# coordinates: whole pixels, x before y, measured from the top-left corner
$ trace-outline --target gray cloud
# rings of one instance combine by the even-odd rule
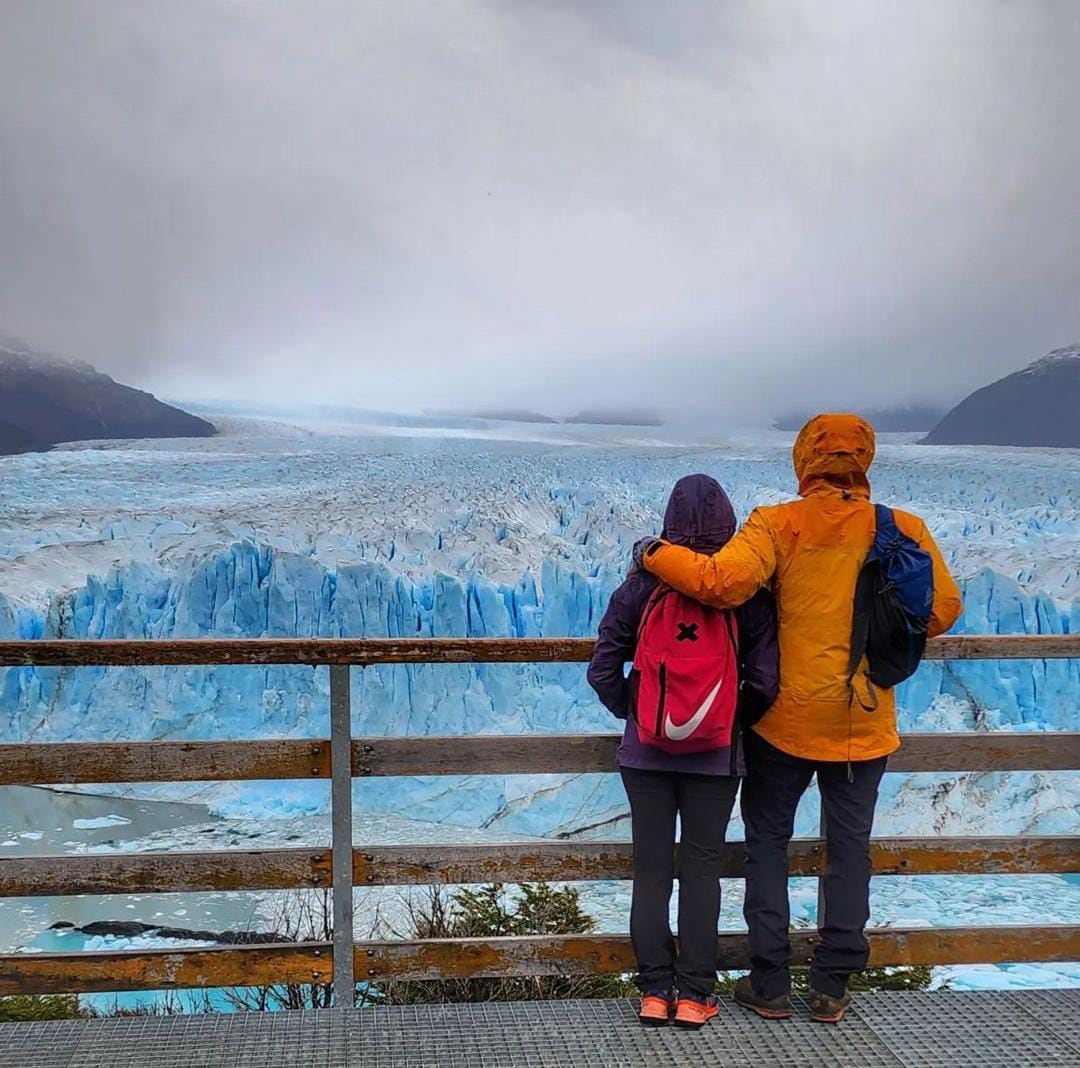
[[[1080,6],[1065,0],[713,2],[457,0],[441,3],[328,0],[267,4],[258,0],[5,0],[0,18],[0,332],[94,362],[114,375],[172,395],[331,399],[386,407],[510,403],[560,411],[606,403],[688,406],[693,414],[771,413],[794,404],[873,403],[928,398],[946,400],[1080,335],[1080,123]]]

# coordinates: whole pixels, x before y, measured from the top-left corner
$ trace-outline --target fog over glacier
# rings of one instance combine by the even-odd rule
[[[87,359],[117,378],[167,395],[327,401],[383,407],[529,406],[558,415],[607,404],[660,407],[675,417],[775,416],[796,407],[947,403],[1075,337],[1080,279],[1080,128],[1076,122],[1080,7],[1065,0],[910,2],[747,0],[690,3],[482,0],[416,4],[333,0],[264,4],[234,0],[92,4],[54,0],[11,0],[0,7],[0,248],[0,329],[36,349]]]

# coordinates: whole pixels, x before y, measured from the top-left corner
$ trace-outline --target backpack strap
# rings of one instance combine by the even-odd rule
[[[674,592],[672,588],[662,583],[658,584],[650,594],[643,610],[638,624],[635,642],[635,657],[637,647],[640,645],[645,626],[650,616],[661,600],[669,594]],[[629,717],[636,722],[636,693],[631,682],[632,690],[631,709]],[[631,672],[631,677],[635,673]]]
[[[859,572],[854,593],[852,634],[848,676],[849,707],[852,700],[858,699],[865,711],[877,711],[878,699],[872,683],[868,681],[871,705],[867,706],[855,692],[854,681],[869,642],[869,619],[874,595],[872,571],[867,569],[866,563],[877,558],[876,549],[879,537],[883,534],[887,537],[898,534],[892,510],[880,504],[875,504],[875,533],[871,548]]]
[[[735,654],[736,665],[739,664],[740,645],[739,640],[738,629],[735,624],[734,611],[729,609],[724,611],[725,620],[730,638]]]
[[[878,503],[874,504],[876,524],[876,536],[882,536],[889,538],[898,533],[895,521],[895,517],[892,509],[884,505]]]
[[[664,597],[674,592],[672,588],[662,583],[659,583],[650,595],[647,601],[638,624],[635,646],[640,643],[646,622],[653,611]]]
[[[869,611],[872,600],[872,589],[866,569],[866,563],[874,557],[878,533],[882,519],[882,512],[887,513],[891,521],[891,511],[875,503],[875,530],[870,549],[859,571],[854,592],[852,638],[849,660],[848,683],[850,688],[867,647],[869,635]]]
[[[874,557],[881,557],[879,547],[884,546],[895,548],[903,539],[895,521],[895,516],[892,508],[879,504],[875,504],[876,529],[874,544]]]

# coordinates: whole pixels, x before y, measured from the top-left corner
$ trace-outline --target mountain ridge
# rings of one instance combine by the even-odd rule
[[[1080,343],[1055,349],[1023,368],[974,391],[946,414],[922,441],[924,445],[996,445],[1026,447],[1080,448]]]
[[[20,342],[0,341],[0,456],[46,450],[63,441],[189,437],[209,437],[217,432],[212,423],[163,402],[147,392],[119,383],[85,361],[64,359],[32,351]]]

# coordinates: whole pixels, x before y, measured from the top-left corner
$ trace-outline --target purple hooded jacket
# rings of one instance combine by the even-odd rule
[[[618,718],[628,720],[617,756],[618,766],[644,770],[719,775],[742,775],[744,771],[738,728],[735,732],[732,747],[696,754],[672,754],[640,742],[635,721],[630,715],[630,690],[624,666],[633,659],[641,616],[658,582],[648,571],[633,571],[614,592],[602,620],[587,677],[603,704]],[[779,682],[779,661],[775,604],[771,592],[762,591],[736,611],[739,636],[740,666],[739,723],[754,723],[776,699]],[[735,512],[727,495],[716,480],[702,473],[681,478],[675,485],[666,507],[662,537],[671,543],[689,546],[702,553],[714,553],[730,540],[736,530]]]

